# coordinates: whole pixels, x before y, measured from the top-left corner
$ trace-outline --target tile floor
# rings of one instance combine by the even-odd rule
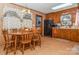
[[[78,55],[79,53],[74,50],[73,49],[74,46],[78,45],[78,43],[66,40],[62,39],[54,38],[46,37],[42,37],[41,40],[42,40],[42,44],[41,48],[38,46],[35,47],[35,50],[31,50],[29,49],[25,50],[24,54],[27,55]],[[5,51],[3,51],[3,46],[0,46],[0,55],[5,55]],[[18,50],[16,54],[17,55],[22,55],[22,53]],[[13,55],[13,52],[12,52],[10,53],[9,54],[9,55]]]

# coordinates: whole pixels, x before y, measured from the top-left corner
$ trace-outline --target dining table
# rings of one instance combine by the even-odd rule
[[[18,36],[22,37],[22,41],[24,36],[25,35],[27,35],[28,38],[28,34],[33,33],[31,32],[13,32],[8,34],[8,35],[14,36],[15,40],[14,38],[14,54],[16,54],[17,46],[17,38],[18,40],[17,36]]]

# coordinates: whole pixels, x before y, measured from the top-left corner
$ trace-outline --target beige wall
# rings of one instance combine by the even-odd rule
[[[4,4],[1,3],[0,6],[0,45],[3,41],[3,37],[2,32],[2,17],[3,13],[2,13],[4,5]]]
[[[13,4],[1,3],[0,4],[0,41],[4,40],[3,39],[2,32],[2,21],[3,9],[4,7],[8,7],[15,8],[20,10],[27,9],[23,7],[18,5]],[[45,18],[45,15],[39,12],[32,10],[31,9],[32,15],[32,19],[34,26],[36,24],[36,18],[35,20],[36,16],[37,15],[41,15],[42,16],[42,20],[46,19]],[[43,25],[42,27],[42,34],[43,32]],[[35,28],[36,27],[34,27],[34,28]]]

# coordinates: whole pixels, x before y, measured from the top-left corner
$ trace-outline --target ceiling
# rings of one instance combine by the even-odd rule
[[[19,5],[29,8],[34,10],[39,11],[45,14],[53,12],[59,11],[70,8],[78,6],[76,5],[78,4],[74,3],[70,6],[66,7],[56,10],[52,10],[51,8],[61,4],[64,4],[62,3],[16,3]]]

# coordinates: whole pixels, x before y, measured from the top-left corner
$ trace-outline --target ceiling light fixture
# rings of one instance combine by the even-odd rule
[[[62,4],[51,8],[54,10],[59,9],[65,7],[73,5],[70,3],[66,3],[68,4]]]

